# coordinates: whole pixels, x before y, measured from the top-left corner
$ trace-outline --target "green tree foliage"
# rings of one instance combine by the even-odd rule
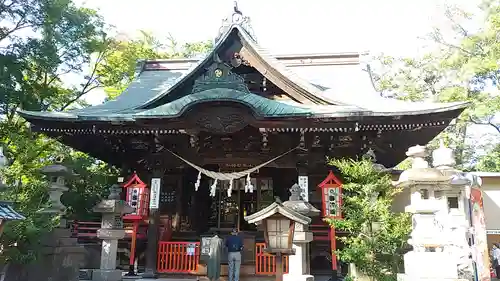
[[[141,36],[135,39],[114,39],[112,45],[112,51],[97,68],[97,73],[100,81],[109,99],[114,99],[130,84],[134,77],[137,70],[138,61],[148,59],[192,58],[198,55],[207,53],[212,47],[212,41],[207,41],[192,43],[188,43],[181,45],[171,37],[167,38],[168,44],[163,43],[148,32],[141,31]]]
[[[109,186],[116,180],[117,170],[83,153],[71,150],[57,141],[31,131],[27,123],[15,113],[19,109],[41,111],[61,111],[88,105],[80,98],[100,87],[122,89],[132,80],[136,59],[167,58],[196,55],[211,46],[208,42],[172,46],[166,52],[155,38],[145,32],[140,40],[120,40],[108,37],[104,31],[107,27],[100,16],[92,10],[75,6],[71,0],[0,0],[0,116],[0,142],[10,163],[0,173],[7,187],[0,195],[0,199],[14,201],[16,209],[26,216],[27,220],[17,223],[8,223],[0,240],[1,245],[0,262],[29,262],[37,257],[41,238],[58,222],[58,218],[51,217],[38,212],[47,206],[48,197],[47,180],[40,173],[40,167],[59,161],[73,169],[78,175],[68,184],[70,189],[61,199],[67,205],[69,218],[85,220],[93,217],[91,209],[99,199],[107,194]]]
[[[107,184],[101,177],[105,175],[112,175],[108,167],[87,156],[68,149],[55,140],[30,131],[28,124],[16,114],[16,109],[61,111],[72,107],[86,105],[79,99],[98,86],[95,69],[105,55],[108,48],[108,41],[104,32],[104,24],[101,18],[92,10],[76,7],[70,0],[0,0],[0,113],[2,117],[0,124],[0,140],[10,164],[0,172],[7,187],[0,195],[1,199],[14,201],[16,209],[26,216],[27,220],[17,223],[8,223],[1,239],[2,250],[0,258],[3,262],[28,262],[37,257],[40,238],[51,229],[58,219],[38,212],[47,206],[47,181],[39,172],[40,168],[59,159],[76,168],[81,175],[70,187],[72,191],[67,201],[74,202],[83,202],[87,191],[90,189],[93,197],[99,196]],[[90,200],[87,202],[70,206],[70,213],[81,213],[87,208],[86,204],[96,203]],[[90,73],[82,79],[74,79],[86,72]],[[62,82],[67,79],[76,81],[71,84]]]
[[[480,157],[479,158],[475,167],[476,171],[489,172],[499,172],[500,170],[500,145],[496,145],[489,153]]]
[[[351,235],[339,238],[344,245],[343,249],[337,251],[338,258],[347,263],[354,263],[358,270],[378,281],[391,280],[396,280],[396,274],[402,271],[403,252],[411,230],[411,223],[410,216],[405,213],[394,213],[390,210],[395,196],[402,191],[393,186],[390,175],[374,169],[372,161],[366,160],[356,161],[351,159],[339,160],[330,160],[330,164],[339,168],[344,180],[342,202],[343,219],[325,219],[328,223],[336,229],[350,233]]]
[[[500,4],[498,0],[485,2],[475,16],[455,7],[449,7],[445,14],[454,32],[453,36],[445,36],[443,30],[435,29],[429,38],[439,46],[438,50],[432,51],[418,58],[395,58],[381,55],[378,59],[381,65],[379,73],[375,76],[380,91],[385,95],[397,98],[418,101],[425,100],[439,102],[466,101],[471,103],[470,107],[433,142],[434,146],[440,138],[450,145],[456,147],[457,153],[457,163],[465,167],[478,162],[478,149],[485,150],[490,150],[495,147],[477,147],[478,142],[468,139],[474,128],[485,127],[500,135],[500,119],[498,115],[500,111],[500,73],[499,69],[500,55]],[[482,23],[479,29],[466,28],[473,21],[478,21]],[[479,169],[480,164],[474,168]]]

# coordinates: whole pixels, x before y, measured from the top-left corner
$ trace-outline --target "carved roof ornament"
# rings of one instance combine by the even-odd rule
[[[290,201],[297,201],[302,200],[301,195],[302,190],[298,184],[295,184],[290,188],[290,192],[291,194],[289,198]]]
[[[249,16],[244,16],[240,9],[238,7],[238,2],[234,1],[233,11],[232,15],[223,19],[222,22],[220,29],[219,27],[219,32],[215,40],[216,44],[228,30],[234,25],[238,25],[246,31],[254,41],[257,41],[251,24],[251,20]]]
[[[282,203],[283,205],[284,206],[297,212],[303,215],[310,217],[319,215],[320,211],[308,202],[304,201],[301,195],[302,191],[301,187],[297,184],[295,184],[289,189],[291,196],[290,194],[289,200]]]
[[[113,184],[109,189],[110,193],[107,199],[112,200],[120,200],[120,195],[121,189],[120,185],[116,184]]]
[[[388,169],[383,165],[377,163],[377,159],[374,150],[371,148],[369,148],[367,152],[362,156],[362,158],[370,161],[373,163],[373,166],[376,171],[383,172],[390,170]]]
[[[251,93],[245,83],[244,79],[236,73],[232,72],[229,66],[223,63],[216,62],[208,67],[205,73],[197,79],[195,80],[192,91],[193,94],[207,90],[213,89],[224,88],[237,90],[246,93]]]
[[[376,157],[374,150],[371,148],[369,148],[367,152],[362,156],[364,160],[365,159],[371,161],[372,163],[376,163],[377,160]]]

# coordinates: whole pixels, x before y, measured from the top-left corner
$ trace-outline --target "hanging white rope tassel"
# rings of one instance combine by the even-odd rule
[[[195,186],[195,191],[198,191],[200,184],[201,180],[201,176],[202,174],[203,173],[199,172],[197,177],[197,181],[195,183],[194,188]]]
[[[250,193],[253,193],[254,189],[254,185],[253,187],[250,177],[250,175],[249,173],[247,180],[249,180],[249,183],[248,188]]]
[[[246,179],[245,189],[245,193],[249,192],[252,193],[253,193],[253,186],[251,182],[250,172],[249,174],[248,172]]]
[[[210,195],[211,197],[215,197],[216,193],[216,189],[218,181],[217,179],[214,179],[214,181],[211,187],[210,191]]]
[[[229,186],[227,192],[227,196],[230,197],[231,197],[232,193],[233,185],[233,179],[230,179],[229,182]]]
[[[250,174],[254,172],[280,158],[284,156],[298,148],[298,147],[291,149],[288,151],[261,164],[252,168],[242,171],[229,173],[225,173],[210,171],[203,168],[183,158],[179,155],[170,150],[166,149],[167,151],[198,171],[199,171],[197,182],[195,184],[195,190],[199,189],[201,178],[201,173],[208,177],[214,179],[213,185],[211,187],[210,194],[213,198],[216,193],[216,188],[218,180],[224,181],[225,180],[230,180],[232,184],[233,179],[238,179],[242,178],[246,176],[245,192],[253,193],[254,188],[251,182]],[[232,192],[232,185],[231,189]]]

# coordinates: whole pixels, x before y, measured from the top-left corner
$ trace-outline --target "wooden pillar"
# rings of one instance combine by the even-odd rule
[[[275,256],[275,261],[276,271],[275,276],[276,274],[275,280],[278,281],[283,281],[283,258],[282,254],[278,252]]]
[[[258,212],[261,208],[261,198],[262,194],[261,187],[261,182],[258,178],[256,181],[256,187],[257,193],[256,198],[257,202],[256,203],[256,209]]]
[[[146,262],[145,272],[141,278],[148,279],[157,279],[157,257],[159,233],[160,215],[160,211],[157,209],[150,209],[149,214],[149,220],[147,236]],[[157,167],[153,170],[153,174],[152,178],[160,178],[160,189],[164,185],[163,180],[163,173],[161,168]],[[154,196],[152,192],[151,192],[150,196]]]
[[[338,270],[337,265],[337,257],[335,254],[336,249],[337,251],[336,242],[336,237],[335,228],[333,227],[332,226],[329,230],[330,245],[331,249],[332,257],[332,269],[336,275]]]
[[[241,193],[242,193],[241,189],[241,185],[239,181],[237,183],[236,181],[237,192],[238,190],[237,199],[237,206],[238,210],[237,217],[237,225],[236,227],[239,232],[241,228],[241,218],[243,215],[242,200]]]
[[[182,169],[180,170],[180,174],[178,177],[175,194],[176,195],[175,202],[175,213],[173,219],[173,223],[172,227],[173,231],[179,231],[181,226],[182,218],[182,199],[183,193],[182,195],[184,176],[185,178],[185,171],[186,170]]]

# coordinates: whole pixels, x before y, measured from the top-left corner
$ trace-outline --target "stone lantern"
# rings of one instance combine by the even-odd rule
[[[101,213],[102,217],[101,227],[97,232],[97,237],[102,240],[101,264],[100,265],[100,269],[92,271],[92,280],[97,281],[117,281],[122,280],[122,271],[116,269],[117,258],[118,240],[125,238],[125,231],[122,218],[124,214],[132,213],[135,209],[129,206],[125,201],[121,200],[119,194],[121,188],[117,183],[110,188],[110,194],[107,199],[103,200],[94,207],[94,212]]]
[[[243,218],[249,223],[262,224],[264,228],[264,232],[266,244],[265,252],[276,256],[276,280],[279,281],[283,280],[283,272],[282,255],[295,255],[295,250],[292,243],[294,236],[295,228],[302,229],[301,227],[297,227],[298,224],[307,225],[311,222],[310,218],[290,208],[285,206],[277,199],[274,203],[258,212]]]
[[[435,167],[431,168],[425,159],[427,152],[424,146],[415,146],[410,148],[406,154],[412,159],[412,167],[402,173],[396,185],[411,190],[410,205],[405,208],[406,212],[412,213],[412,227],[411,238],[408,242],[413,246],[413,250],[404,255],[405,274],[398,275],[398,280],[467,280],[464,273],[469,266],[469,249],[466,238],[467,233],[465,212],[463,208],[462,191],[469,182],[463,173],[453,169],[454,161],[452,150],[444,147],[441,143],[441,147],[433,152],[433,163]]]
[[[295,251],[295,255],[289,257],[289,273],[284,275],[284,280],[295,281],[307,280],[311,281],[315,279],[310,273],[310,268],[309,264],[310,258],[308,247],[309,243],[313,240],[313,233],[309,231],[309,228],[308,224],[295,223],[295,227],[292,242],[292,247]],[[301,214],[308,217],[319,216],[320,211],[309,203],[302,200],[300,194],[302,189],[295,183],[290,189],[291,197],[290,195],[289,200],[284,202],[282,205]]]
[[[57,214],[64,214],[66,207],[61,203],[60,198],[64,192],[68,191],[68,187],[66,185],[66,180],[71,177],[75,175],[69,168],[60,164],[52,164],[54,165],[49,165],[42,168],[41,171],[44,174],[49,178],[49,206],[41,211],[42,213]]]
[[[48,177],[49,181],[49,202],[48,206],[39,212],[45,214],[52,216],[61,216],[60,224],[55,228],[46,236],[41,238],[41,244],[46,257],[42,262],[42,267],[46,270],[38,276],[40,280],[78,280],[79,276],[79,268],[84,262],[86,251],[84,247],[78,243],[77,238],[72,237],[71,231],[62,217],[65,213],[66,207],[61,203],[60,198],[63,193],[67,191],[66,180],[71,177],[75,176],[71,169],[60,164],[54,164],[43,167],[40,171]]]
[[[8,160],[4,154],[3,149],[4,148],[0,146],[0,169],[2,169],[7,166],[8,162]],[[4,178],[2,177],[0,177],[0,190],[2,190],[6,188],[6,184]]]

